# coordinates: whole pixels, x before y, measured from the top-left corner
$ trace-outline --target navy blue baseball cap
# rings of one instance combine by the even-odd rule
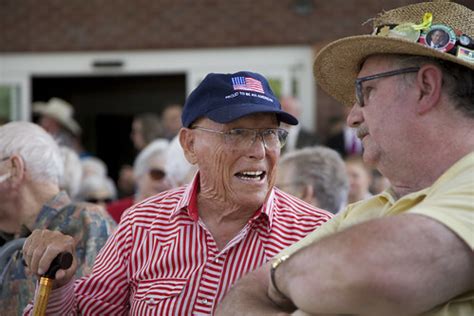
[[[190,127],[193,122],[202,117],[206,117],[218,123],[228,123],[248,115],[256,113],[275,113],[279,121],[292,125],[297,125],[298,121],[295,117],[286,112],[281,110],[280,102],[271,89],[267,80],[261,74],[246,71],[242,71],[232,74],[226,74],[210,73],[204,79],[186,100],[182,114],[182,123],[184,127]]]

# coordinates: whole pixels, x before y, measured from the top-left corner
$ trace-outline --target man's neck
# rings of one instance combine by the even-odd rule
[[[424,155],[425,159],[423,164],[418,164],[418,168],[412,169],[412,173],[404,178],[400,177],[399,180],[390,179],[392,188],[398,198],[399,198],[411,193],[416,192],[431,186],[438,179],[450,168],[465,156],[474,151],[474,139],[470,136],[466,136],[452,141],[448,143],[440,142],[439,147],[436,151],[432,151],[431,154]],[[469,141],[472,142],[471,146],[467,146]]]
[[[451,104],[436,106],[430,117],[420,118],[420,123],[417,128],[412,130],[414,139],[418,140],[417,142],[411,141],[411,148],[407,148],[402,157],[397,157],[396,161],[392,159],[393,164],[385,170],[379,169],[390,181],[392,188],[399,198],[411,193],[416,192],[431,186],[442,175],[458,161],[470,153],[474,151],[474,135],[472,131],[474,120],[459,111],[454,111]],[[386,173],[387,169],[390,173]],[[384,159],[388,161],[391,159]]]
[[[226,203],[219,203],[219,201],[202,198],[198,198],[198,204],[199,216],[204,223],[212,235],[219,249],[223,249],[227,243],[237,235],[248,222],[250,218],[254,215],[257,209],[255,207],[243,210],[241,206],[233,205]]]

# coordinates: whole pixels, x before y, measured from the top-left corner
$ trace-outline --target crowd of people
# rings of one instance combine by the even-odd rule
[[[474,106],[474,61],[459,55],[460,48],[473,49],[473,43],[457,42],[457,51],[445,51],[423,40],[429,33],[434,43],[439,25],[474,39],[472,25],[473,11],[456,3],[437,1],[416,4],[387,11],[375,18],[373,34],[349,37],[329,44],[315,57],[314,74],[319,85],[347,108],[347,118],[329,138],[319,136],[298,126],[301,108],[295,96],[276,97],[265,76],[247,70],[229,74],[211,73],[191,92],[184,105],[170,104],[161,114],[145,113],[134,116],[130,138],[138,153],[132,165],[123,165],[117,182],[111,180],[106,163],[84,150],[80,142],[81,126],[74,120],[73,106],[58,98],[32,105],[39,122],[10,122],[0,126],[0,304],[2,316],[34,313],[36,280],[60,253],[69,252],[74,258],[70,268],[57,270],[46,313],[53,315],[107,315],[112,314],[153,315],[310,315],[314,314],[401,315],[474,315]],[[420,40],[413,41],[413,32],[418,32]]]

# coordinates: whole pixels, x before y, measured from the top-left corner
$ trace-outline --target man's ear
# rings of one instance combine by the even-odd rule
[[[21,156],[14,154],[11,158],[11,182],[15,187],[19,186],[26,176],[26,172],[25,165],[24,161]]]
[[[441,96],[442,92],[442,88],[443,76],[441,69],[436,66],[432,64],[427,64],[422,66],[417,74],[416,80],[416,84],[419,89],[420,93],[417,106],[417,113],[421,115],[429,111],[435,107],[439,103]]]
[[[181,128],[180,132],[179,133],[179,140],[184,152],[184,154],[188,162],[193,165],[197,163],[197,159],[195,151],[195,135],[191,129],[187,128]]]

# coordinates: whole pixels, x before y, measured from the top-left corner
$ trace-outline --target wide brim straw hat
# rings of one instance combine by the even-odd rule
[[[437,58],[455,63],[474,70],[474,57],[471,52],[470,57],[464,58],[426,46],[421,43],[402,38],[392,37],[390,32],[378,33],[385,26],[392,28],[398,25],[409,23],[419,25],[427,12],[432,14],[432,25],[442,24],[452,29],[458,34],[464,34],[474,40],[474,11],[456,3],[447,1],[437,1],[435,2],[425,2],[406,6],[383,12],[377,17],[373,19],[374,32],[370,35],[353,36],[341,39],[331,43],[322,49],[316,57],[313,70],[317,83],[329,94],[344,105],[351,106],[355,103],[354,83],[361,66],[367,57],[376,54],[403,54],[425,56]]]
[[[61,99],[57,98],[52,98],[47,102],[37,102],[33,103],[33,111],[38,114],[48,116],[56,120],[64,127],[69,130],[72,134],[77,136],[81,134],[81,129],[79,125],[73,118],[74,110],[72,105]]]

